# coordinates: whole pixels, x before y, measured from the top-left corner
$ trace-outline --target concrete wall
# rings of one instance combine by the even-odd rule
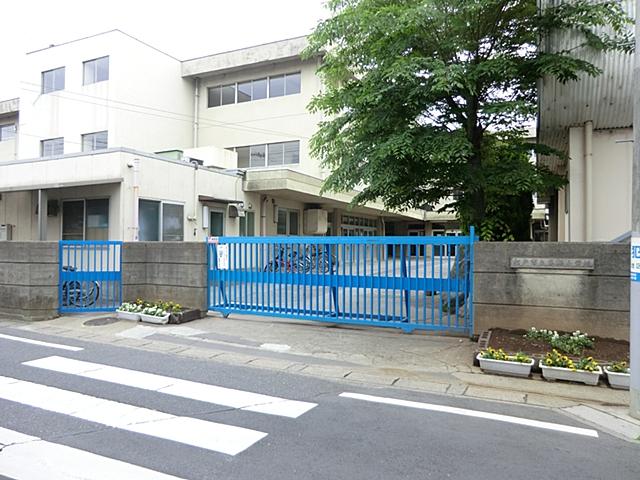
[[[122,259],[123,285],[123,301],[129,301],[141,298],[152,300],[172,300],[184,306],[206,310],[206,245],[202,242],[195,243],[143,242],[124,243]]]
[[[629,339],[629,246],[622,244],[594,243],[545,243],[539,242],[497,243],[481,242],[476,244],[475,255],[474,295],[475,307],[475,333],[494,327],[513,329],[527,329],[531,327],[570,331],[579,329],[593,335],[625,339]],[[546,258],[567,258],[594,259],[595,268],[591,270],[528,269],[514,269],[510,267],[511,257]]]
[[[56,317],[58,308],[58,242],[1,242],[0,247],[0,315],[27,320],[41,320]]]

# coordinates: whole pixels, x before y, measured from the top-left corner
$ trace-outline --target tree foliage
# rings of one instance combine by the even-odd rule
[[[323,188],[336,191],[360,190],[353,203],[382,200],[387,208],[399,210],[446,204],[456,211],[464,227],[475,224],[485,238],[515,239],[511,210],[521,205],[523,195],[561,185],[564,180],[529,162],[531,152],[550,152],[545,146],[524,142],[525,126],[536,117],[538,80],[552,76],[562,82],[576,81],[581,74],[598,75],[601,70],[578,55],[584,49],[631,51],[634,45],[629,20],[618,1],[574,0],[540,9],[534,0],[328,0],[333,16],[320,24],[311,36],[307,55],[323,54],[320,72],[327,88],[311,102],[310,109],[326,116],[311,142],[311,151],[332,171]],[[541,40],[565,34],[581,37],[580,49],[550,50],[541,47]]]

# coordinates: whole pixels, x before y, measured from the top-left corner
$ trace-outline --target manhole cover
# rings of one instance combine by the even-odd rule
[[[112,317],[106,317],[102,318],[98,318],[90,320],[87,321],[83,323],[83,325],[88,326],[102,326],[118,322],[119,320],[118,318]]]

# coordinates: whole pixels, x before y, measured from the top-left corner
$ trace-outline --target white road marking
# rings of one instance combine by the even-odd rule
[[[459,415],[486,419],[516,424],[526,426],[551,430],[598,438],[598,432],[594,430],[547,422],[499,414],[447,406],[425,403],[402,400],[393,398],[373,396],[362,394],[345,392],[338,395],[341,397],[354,399],[377,403],[392,405]]]
[[[71,351],[80,351],[84,350],[83,348],[47,342],[21,337],[12,336],[10,335],[0,334],[0,339],[4,339],[14,341],[42,346],[59,349]]]
[[[292,418],[296,418],[318,405],[308,402],[298,401],[212,385],[144,372],[55,356],[52,356],[22,363],[25,365],[79,376],[157,392],[249,411]]]
[[[142,325],[137,325],[137,326],[124,330],[116,335],[118,336],[136,339],[143,339],[155,334],[164,334],[182,337],[188,337],[206,334],[207,332],[205,331],[183,326],[169,326],[157,327]]]
[[[284,344],[279,344],[265,343],[260,345],[260,348],[263,349],[276,352],[285,352],[290,350],[292,348],[288,345]]]
[[[0,455],[0,474],[19,480],[45,479],[50,480],[70,480],[75,479],[98,480],[128,479],[133,480],[180,480],[179,478],[121,461],[105,457],[82,450],[42,440],[38,437],[34,437],[0,427],[0,445],[6,445]]]
[[[266,436],[264,432],[185,417],[181,417],[145,408],[16,379],[0,376],[0,398],[49,411],[67,415],[108,426],[194,446],[231,455],[238,454]]]

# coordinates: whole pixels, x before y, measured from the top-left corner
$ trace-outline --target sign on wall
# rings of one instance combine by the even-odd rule
[[[630,256],[631,263],[630,267],[631,275],[631,281],[640,282],[640,237],[634,236],[631,241],[631,258]]]

